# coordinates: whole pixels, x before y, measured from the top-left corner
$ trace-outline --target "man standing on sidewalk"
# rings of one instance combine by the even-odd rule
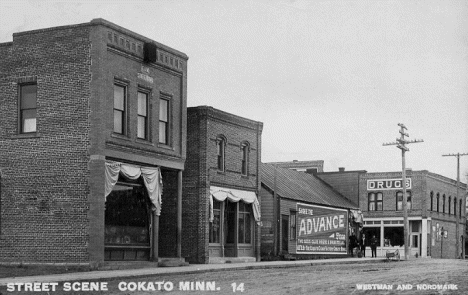
[[[376,252],[377,244],[377,240],[374,234],[370,241],[371,250],[372,254],[372,258],[377,257]]]

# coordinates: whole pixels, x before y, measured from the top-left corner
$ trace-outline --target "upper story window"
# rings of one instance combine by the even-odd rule
[[[445,209],[446,199],[445,193],[442,198],[442,212],[445,213]]]
[[[463,210],[463,208],[462,210],[463,206],[463,201],[461,198],[459,201],[459,215],[461,218]],[[456,212],[455,213],[456,215]]]
[[[170,117],[169,115],[170,105],[170,101],[167,99],[161,98],[159,102],[159,143],[169,145],[169,137],[170,133],[169,126],[169,121]]]
[[[433,207],[434,195],[432,191],[430,193],[430,211],[433,211]]]
[[[436,206],[436,211],[439,212],[439,206],[440,196],[438,192],[436,195],[436,203],[437,201]]]
[[[247,176],[249,171],[249,154],[250,148],[249,144],[245,142],[241,144],[242,160],[241,171],[242,175],[243,175]]]
[[[225,171],[225,153],[226,139],[223,137],[218,137],[216,141],[217,149],[217,169],[220,171]]]
[[[457,199],[455,196],[454,201],[454,215],[458,214],[457,213]]]
[[[368,196],[368,211],[382,211],[383,209],[383,194],[380,192],[376,192],[378,193],[369,193]]]
[[[399,191],[396,195],[397,205],[397,211],[399,211],[403,210],[403,192]],[[407,199],[407,210],[411,210],[412,208],[412,200],[411,191],[406,191]]]
[[[33,133],[37,131],[37,84],[26,84],[20,86],[20,106],[19,110],[20,120],[19,133]]]
[[[143,92],[138,92],[138,110],[137,114],[138,118],[137,119],[137,137],[141,139],[148,139],[148,94]]]
[[[114,84],[114,105],[113,109],[114,115],[114,132],[120,134],[125,134],[126,124],[125,120],[126,116],[126,87],[118,84]]]
[[[448,213],[450,216],[451,212],[451,196],[449,196],[448,201]]]

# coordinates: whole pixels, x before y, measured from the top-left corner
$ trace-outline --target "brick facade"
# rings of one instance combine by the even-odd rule
[[[261,157],[261,135],[263,124],[215,109],[211,107],[201,106],[188,108],[187,113],[188,134],[187,139],[187,158],[183,181],[183,237],[182,253],[184,257],[188,257],[190,262],[209,263],[209,208],[210,186],[216,186],[248,191],[259,193],[259,168]],[[216,141],[219,136],[223,136],[226,140],[225,155],[225,172],[218,171],[217,164],[217,148]],[[241,146],[242,142],[248,142],[250,149],[249,155],[248,176],[241,175]],[[254,244],[256,254],[259,249],[259,227],[255,225]]]
[[[75,263],[101,263],[104,258],[104,162],[109,160],[146,166],[158,166],[168,171],[167,177],[173,178],[175,173],[169,172],[183,170],[185,160],[187,55],[104,20],[96,19],[88,23],[12,34],[14,41],[0,44],[0,133],[1,207],[0,216],[0,262],[21,262],[44,263],[56,262]],[[37,84],[37,133],[19,134],[18,86],[25,83]],[[122,135],[113,133],[113,85],[117,81],[126,85],[127,98],[126,133]],[[149,140],[136,139],[137,113],[136,95],[139,90],[149,93]],[[171,100],[170,119],[170,141],[168,145],[158,145],[158,130],[159,98],[162,94]],[[153,62],[143,62],[143,47],[145,43],[156,44],[158,59]],[[171,188],[163,196],[163,201],[172,206],[174,195]],[[167,184],[168,189],[177,182],[170,179]],[[167,222],[162,214],[161,223]]]
[[[457,258],[461,252],[462,240],[459,240],[459,252],[457,255],[456,244],[456,231],[457,217],[459,222],[458,233],[459,238],[465,232],[466,216],[465,208],[466,184],[461,183],[456,208],[456,216],[454,212],[454,200],[457,194],[456,181],[448,178],[425,170],[419,171],[407,170],[407,178],[411,178],[411,188],[407,190],[411,192],[411,206],[408,210],[408,219],[410,223],[409,233],[411,237],[419,235],[418,241],[410,241],[411,255],[428,256],[435,258]],[[359,193],[359,205],[364,215],[365,227],[378,228],[403,227],[403,212],[397,208],[397,193],[402,191],[401,188],[368,190],[367,181],[380,180],[401,179],[401,172],[362,173],[358,171],[347,171],[345,172],[331,172],[321,173],[317,175],[332,185],[341,184],[340,190],[349,192],[354,191]],[[382,193],[382,210],[369,210],[369,193]],[[448,236],[441,241],[438,227],[448,231]],[[349,173],[360,175],[355,181],[349,181]],[[439,209],[437,209],[437,195],[439,195]],[[445,195],[445,211],[444,213],[443,199]],[[462,211],[460,216],[460,199]],[[381,244],[386,237],[382,236]],[[449,198],[451,201],[449,214]],[[432,196],[432,207],[431,204],[431,194]]]

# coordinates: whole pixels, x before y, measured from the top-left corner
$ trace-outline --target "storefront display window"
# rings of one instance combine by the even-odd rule
[[[210,232],[209,243],[220,243],[220,235],[221,215],[221,202],[214,200],[213,203],[213,220],[210,224]]]
[[[404,245],[404,228],[402,227],[385,227],[384,230],[384,246],[387,247],[399,247]]]

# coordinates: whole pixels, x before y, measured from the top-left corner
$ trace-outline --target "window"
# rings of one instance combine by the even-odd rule
[[[437,201],[436,206],[436,211],[439,212],[439,202],[440,196],[438,192],[436,195],[436,203]]]
[[[242,175],[248,175],[249,157],[249,147],[248,143],[244,143],[241,145],[242,157],[242,164],[241,171]]]
[[[138,112],[137,117],[138,115],[137,124],[137,137],[141,139],[148,139],[148,93],[138,92]]]
[[[433,211],[433,202],[434,196],[432,190],[430,193],[430,211]]]
[[[291,211],[290,214],[289,218],[290,230],[290,238],[291,240],[295,240],[296,238],[296,211]]]
[[[442,212],[445,213],[445,208],[446,198],[445,193],[442,198]]]
[[[114,84],[114,132],[119,134],[123,134],[125,133],[125,129],[126,103],[126,87],[120,85]]]
[[[221,205],[222,203],[216,200],[213,200],[213,222],[210,222],[210,230],[209,243],[220,243],[220,239],[221,221]]]
[[[165,144],[168,145],[169,143],[169,100],[165,99],[160,99],[159,112],[159,143]]]
[[[20,88],[20,133],[33,133],[37,131],[37,84],[28,84],[26,85],[21,85]]]
[[[449,196],[448,201],[448,213],[450,216],[451,212],[451,196]]]
[[[250,205],[241,201],[239,202],[238,223],[239,221],[238,228],[238,243],[250,244],[252,240],[251,237],[251,220]]]
[[[224,138],[220,137],[218,137],[216,141],[217,147],[217,169],[220,171],[225,171],[225,149],[226,141]]]
[[[454,215],[456,215],[457,211],[457,198],[454,198]]]
[[[368,198],[368,211],[382,211],[383,209],[383,194],[380,192],[376,193],[369,193]]]
[[[397,191],[397,211],[399,211],[403,210],[403,192],[399,191],[398,193]],[[407,197],[407,209],[410,210],[412,209],[411,195],[411,191],[407,191],[406,193]]]
[[[459,201],[459,215],[461,218],[462,215],[463,201],[461,198]],[[455,213],[456,215],[456,212]]]

